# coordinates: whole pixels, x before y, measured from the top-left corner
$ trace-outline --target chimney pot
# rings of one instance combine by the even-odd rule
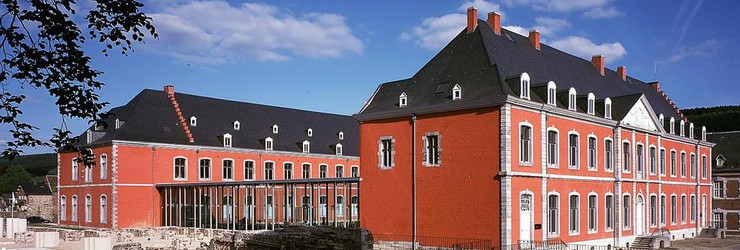
[[[497,35],[501,35],[501,22],[500,24],[501,18],[500,13],[496,12],[489,12],[487,21],[489,24],[493,29],[495,34]]]
[[[626,70],[627,70],[625,66],[620,66],[617,68],[617,72],[622,78],[622,80],[626,80],[627,75]]]
[[[164,87],[164,91],[169,95],[173,95],[174,93],[174,86],[172,85],[165,85]]]
[[[531,30],[529,33],[529,37],[528,37],[533,46],[538,50],[540,50],[540,32],[536,30]]]
[[[598,70],[602,76],[604,75],[605,59],[603,55],[594,55],[592,58],[592,63],[594,67]]]
[[[478,18],[477,9],[474,7],[469,7],[467,10],[467,33],[470,33],[474,31],[477,25]]]

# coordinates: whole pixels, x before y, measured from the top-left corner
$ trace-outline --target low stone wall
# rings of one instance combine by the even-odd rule
[[[366,229],[348,228],[320,227],[290,226],[272,231],[245,232],[241,231],[232,232],[225,231],[220,235],[215,236],[211,241],[207,249],[215,250],[226,249],[372,249],[372,238]]]

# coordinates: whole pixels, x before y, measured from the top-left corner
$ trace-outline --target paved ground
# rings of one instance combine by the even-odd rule
[[[740,249],[740,237],[734,236],[728,236],[726,239],[722,239],[696,238],[674,241],[672,243],[673,248],[680,249],[693,249],[700,250],[721,249],[725,250],[736,249]]]
[[[144,237],[133,237],[132,242],[140,242],[144,248],[149,247],[164,247],[172,245],[172,240],[164,240],[160,239],[160,235],[155,235],[155,237],[148,238]],[[34,248],[34,243],[22,244],[16,244],[12,241],[4,238],[0,240],[0,250],[44,250],[48,248]],[[60,247],[49,248],[52,250],[78,250],[83,248],[83,241],[60,241]],[[184,244],[183,249],[194,249],[200,246],[200,242],[191,242],[187,241]],[[122,242],[117,242],[113,238],[113,245],[120,244]],[[207,237],[202,240],[205,242],[209,242],[210,238]],[[179,237],[184,239],[186,237]]]

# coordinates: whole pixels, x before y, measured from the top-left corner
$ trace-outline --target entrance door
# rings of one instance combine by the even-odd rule
[[[644,235],[645,233],[645,219],[644,221],[645,213],[645,207],[644,200],[642,196],[643,195],[638,195],[635,207],[636,218],[635,221],[635,235]]]
[[[700,217],[701,225],[702,227],[706,227],[706,215],[705,217],[706,211],[706,205],[707,199],[706,195],[702,195],[702,208],[700,212]]]
[[[532,195],[528,194],[522,194],[520,198],[520,214],[519,212],[520,223],[519,227],[520,229],[519,236],[521,241],[527,242],[532,240]]]

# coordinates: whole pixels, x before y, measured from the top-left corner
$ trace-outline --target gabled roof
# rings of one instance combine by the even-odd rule
[[[501,35],[496,35],[490,25],[481,19],[474,32],[468,33],[464,29],[446,46],[411,78],[382,84],[356,116],[360,120],[370,120],[385,117],[409,115],[420,111],[462,109],[490,105],[501,105],[502,96],[510,96],[519,97],[518,81],[511,81],[525,72],[529,74],[531,86],[539,86],[553,80],[557,85],[558,107],[566,108],[568,88],[574,87],[581,98],[590,92],[594,94],[597,102],[601,102],[608,97],[613,101],[613,120],[621,120],[642,94],[647,99],[656,114],[663,114],[668,122],[672,116],[678,122],[682,117],[663,94],[650,84],[629,76],[625,80],[614,70],[606,69],[603,76],[589,61],[566,53],[544,44],[537,51],[526,37],[505,29],[501,29]],[[437,86],[445,81],[459,84],[463,90],[462,100],[453,101],[445,96],[434,94]],[[408,107],[398,108],[397,99],[401,91],[408,94]],[[548,98],[539,91],[532,91],[532,101],[542,102]],[[586,112],[578,104],[578,112]],[[596,111],[603,116],[604,111]]]
[[[712,162],[713,172],[740,172],[740,131],[734,131],[732,132],[722,132],[706,133],[707,140],[716,144],[712,151],[714,159],[710,159],[713,161],[720,156],[724,157],[725,162],[722,167],[715,166],[715,162]]]
[[[26,195],[51,195],[52,193],[48,186],[45,182],[40,182],[34,181],[32,182],[28,182],[22,183],[21,182],[20,187]]]
[[[232,134],[232,148],[265,150],[264,139],[270,137],[274,140],[273,149],[277,151],[302,152],[301,142],[308,140],[311,144],[310,152],[320,154],[335,154],[332,147],[340,142],[343,146],[343,155],[358,156],[358,123],[349,116],[308,111],[212,98],[180,93],[174,94],[186,122],[194,115],[197,119],[196,127],[188,125],[195,142],[189,142],[173,106],[167,94],[163,91],[145,89],[124,106],[113,108],[107,122],[108,128],[91,128],[95,136],[91,145],[108,143],[114,140],[219,147],[223,147],[223,134]],[[86,134],[79,135],[79,145],[86,145]],[[279,129],[278,134],[272,134],[272,125],[278,125]],[[123,124],[119,129],[114,128],[116,118]],[[233,125],[236,120],[240,122],[240,130],[235,130]],[[339,141],[338,132],[344,132],[344,140]],[[308,138],[307,131],[310,127],[314,133]]]

